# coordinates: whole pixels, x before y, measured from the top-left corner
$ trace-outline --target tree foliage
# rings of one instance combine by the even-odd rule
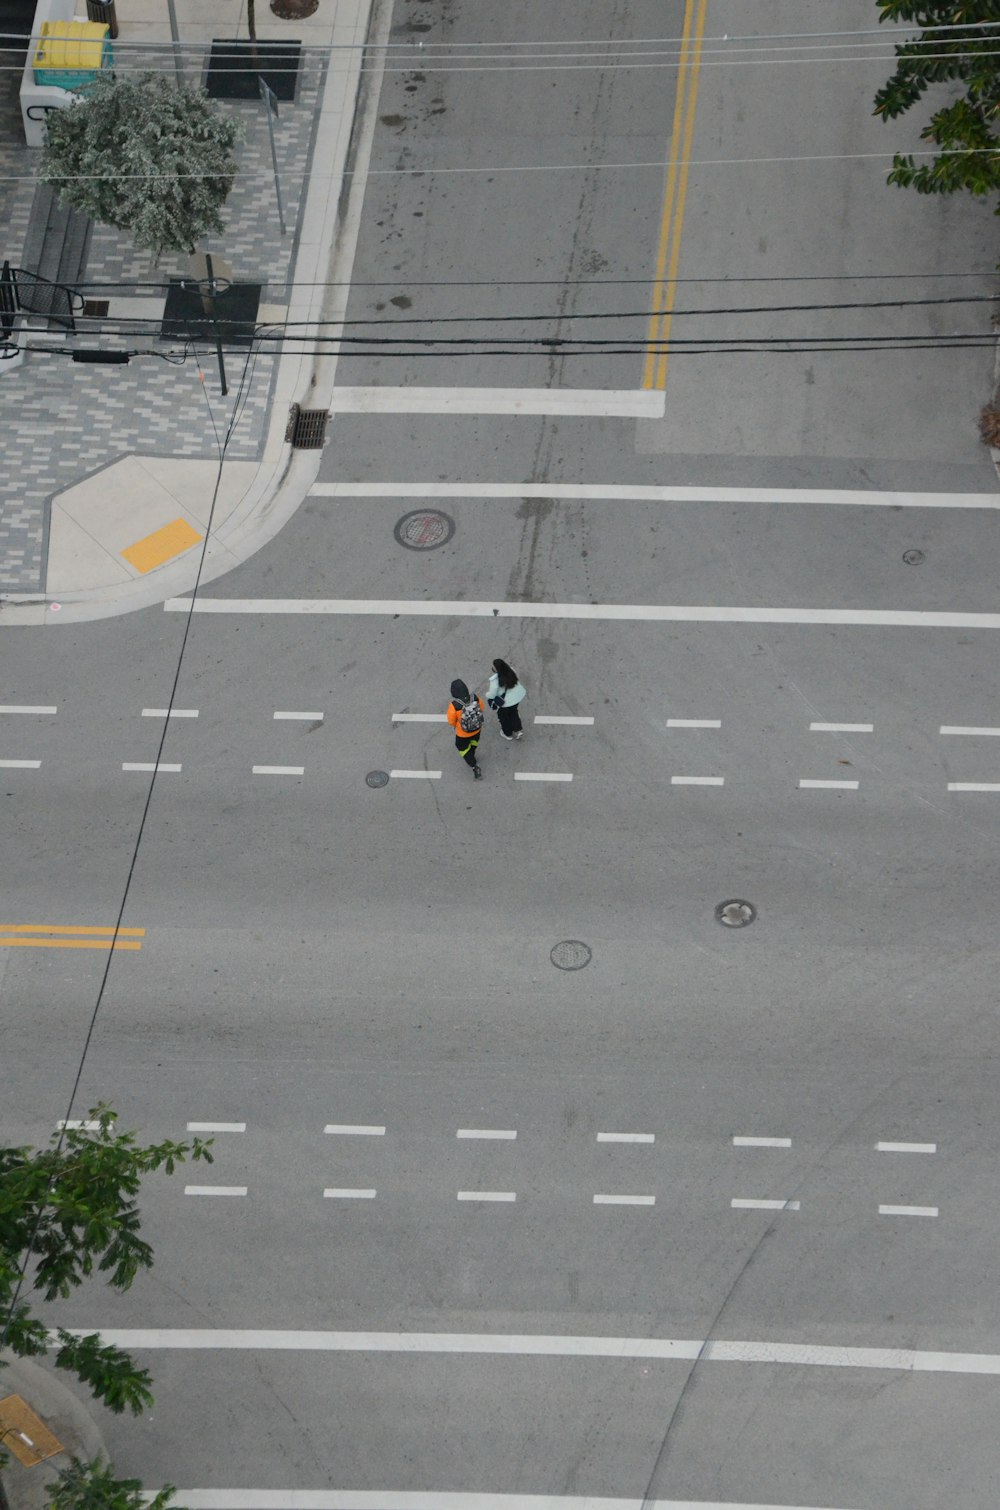
[[[170,1141],[141,1146],[133,1133],[115,1131],[116,1113],[102,1104],[87,1114],[97,1128],[71,1128],[53,1135],[49,1149],[0,1148],[0,1342],[18,1357],[38,1356],[49,1351],[52,1341],[49,1328],[34,1312],[29,1295],[37,1291],[47,1302],[68,1295],[96,1270],[114,1290],[128,1290],[139,1271],[152,1267],[152,1248],[141,1238],[137,1198],[143,1175],[162,1169],[168,1174],[187,1159],[213,1161],[209,1143],[195,1137],[190,1144]],[[98,1334],[80,1336],[59,1328],[54,1356],[57,1367],[73,1372],[112,1411],[139,1413],[152,1403],[150,1374],[120,1348],[104,1344]]]
[[[223,231],[221,213],[237,171],[233,151],[243,132],[235,118],[219,113],[202,89],[179,87],[165,75],[148,72],[118,77],[108,71],[97,74],[81,100],[48,114],[39,175],[64,202],[100,222],[130,231],[137,246],[158,255],[166,251],[192,252],[204,235]]]
[[[875,113],[885,120],[894,119],[915,106],[933,84],[961,85],[960,96],[934,110],[920,137],[940,150],[939,155],[919,163],[910,154],[896,154],[887,182],[912,187],[922,194],[942,194],[965,191],[982,198],[1000,189],[1000,26],[978,30],[975,23],[1000,22],[1000,0],[924,0],[877,0],[881,21],[907,22],[922,30],[919,37],[896,45],[897,70],[875,97]],[[937,27],[956,28],[945,31],[930,30]]]
[[[76,1460],[60,1471],[56,1482],[48,1491],[49,1510],[169,1510],[175,1487],[168,1485],[150,1499],[146,1500],[140,1480],[114,1478],[109,1465],[104,1459],[98,1458],[90,1462]]]

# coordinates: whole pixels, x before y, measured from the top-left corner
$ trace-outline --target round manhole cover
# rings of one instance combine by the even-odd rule
[[[455,525],[454,520],[441,510],[421,509],[405,514],[394,527],[394,537],[402,547],[413,550],[433,550],[445,544],[454,535]]]
[[[367,786],[371,788],[381,788],[388,784],[389,779],[389,774],[382,770],[374,770],[367,773],[365,778]]]
[[[748,901],[741,899],[732,899],[720,903],[715,909],[715,918],[722,925],[731,928],[742,928],[754,922],[757,916],[756,909]]]
[[[592,951],[584,942],[577,940],[566,940],[558,943],[553,947],[550,953],[551,962],[559,969],[569,971],[582,969],[589,964],[592,958]]]
[[[911,549],[903,553],[902,559],[904,563],[913,565],[922,563],[925,559],[924,553],[918,549]]]

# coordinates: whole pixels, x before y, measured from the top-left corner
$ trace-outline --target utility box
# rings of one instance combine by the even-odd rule
[[[112,67],[114,62],[108,24],[99,22],[72,21],[46,21],[41,26],[33,61],[33,72],[36,85],[54,87],[69,91],[78,91],[89,83],[102,68]]]

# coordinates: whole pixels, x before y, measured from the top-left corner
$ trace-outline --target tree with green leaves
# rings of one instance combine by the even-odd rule
[[[119,76],[106,70],[97,74],[82,98],[66,108],[48,112],[39,176],[64,202],[102,223],[130,231],[137,246],[158,256],[167,250],[192,253],[201,237],[223,231],[221,212],[238,171],[233,150],[243,134],[238,120],[217,110],[203,89],[178,86],[165,75],[151,72]]]
[[[56,1483],[49,1489],[48,1502],[51,1510],[168,1510],[175,1491],[173,1485],[167,1485],[150,1499],[146,1499],[141,1481],[133,1479],[115,1479],[106,1460],[98,1458],[88,1464],[75,1459],[69,1466],[60,1470]]]
[[[101,1273],[113,1290],[126,1291],[140,1271],[152,1267],[152,1247],[141,1238],[137,1198],[143,1176],[162,1169],[167,1175],[187,1159],[212,1161],[210,1140],[140,1145],[134,1134],[116,1131],[116,1113],[106,1104],[90,1110],[86,1124],[54,1134],[47,1149],[0,1147],[0,1347],[19,1357],[41,1356],[51,1351],[57,1367],[75,1374],[111,1411],[139,1414],[152,1403],[151,1376],[122,1349],[103,1343],[98,1333],[81,1336],[61,1327],[54,1334],[33,1308],[30,1297],[35,1292],[48,1301],[67,1297],[90,1276]],[[63,1474],[54,1504],[61,1510],[87,1510],[88,1505],[133,1510],[128,1494],[139,1489],[129,1481],[113,1481],[106,1464],[77,1464]],[[118,1484],[120,1489],[101,1498],[102,1486]]]
[[[922,194],[943,194],[964,191],[981,198],[1000,190],[1000,0],[877,0],[881,21],[909,22],[921,35],[895,46],[897,70],[875,97],[875,113],[885,120],[895,119],[916,105],[934,84],[960,85],[958,96],[934,110],[920,137],[939,151],[937,156],[918,163],[912,154],[896,154],[887,182],[912,187]]]

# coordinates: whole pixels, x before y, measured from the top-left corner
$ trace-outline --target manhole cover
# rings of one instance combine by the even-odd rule
[[[406,514],[397,523],[394,529],[394,537],[401,546],[413,550],[432,550],[444,545],[454,535],[455,525],[454,520],[441,510],[421,509]]]
[[[924,553],[918,549],[911,549],[903,553],[902,560],[907,564],[913,565],[922,563],[925,559]]]
[[[753,922],[757,916],[756,910],[748,901],[740,899],[732,899],[720,903],[715,909],[715,918],[722,925],[732,928],[739,928],[747,926]]]
[[[367,785],[371,788],[381,788],[388,784],[390,778],[387,772],[380,770],[374,770],[367,773],[365,780]]]
[[[581,969],[590,963],[592,956],[592,951],[584,942],[577,940],[566,940],[558,943],[553,947],[550,953],[551,962],[559,969],[569,971]]]

